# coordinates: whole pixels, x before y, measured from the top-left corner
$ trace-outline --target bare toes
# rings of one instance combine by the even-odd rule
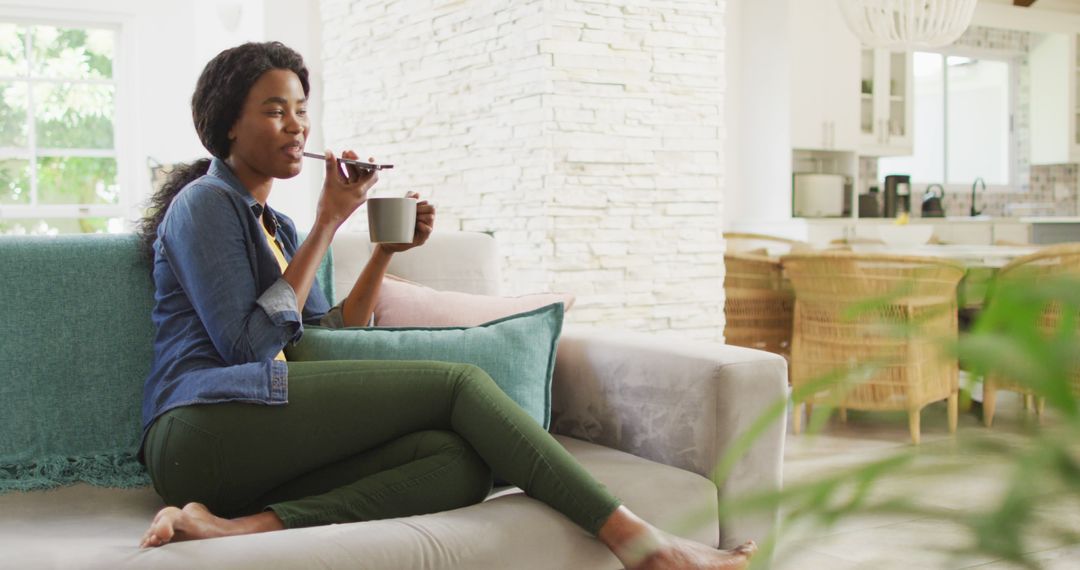
[[[145,547],[151,547],[160,546],[169,542],[175,534],[175,525],[177,520],[185,515],[182,511],[175,507],[165,507],[158,512],[144,536],[140,546]]]

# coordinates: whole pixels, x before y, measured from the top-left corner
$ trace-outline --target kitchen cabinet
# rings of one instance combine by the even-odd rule
[[[1077,97],[1077,86],[1080,81],[1080,51],[1077,47],[1080,37],[1074,34],[1052,33],[1048,34],[1033,34],[1029,55],[1030,75],[1031,164],[1056,164],[1080,161],[1080,110]]]
[[[934,235],[939,242],[949,244],[980,245],[991,245],[994,240],[994,229],[992,223],[974,222],[958,222],[954,223],[934,223]]]
[[[858,108],[859,63],[860,43],[846,25],[835,0],[799,0],[789,2],[789,21],[791,88],[791,124],[792,146],[797,149],[813,150],[856,151],[860,142],[858,117],[852,110]]]
[[[861,52],[859,90],[859,110],[860,154],[871,156],[906,156],[913,154],[913,60],[910,52],[896,52],[885,49],[875,49],[863,48]]]

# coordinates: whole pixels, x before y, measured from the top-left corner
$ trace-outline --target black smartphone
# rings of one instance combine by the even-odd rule
[[[374,164],[351,159],[342,158],[338,157],[337,160],[342,163],[351,164],[366,170],[382,170],[395,168],[393,164]],[[304,156],[318,159],[326,161],[324,155],[307,152],[303,152]]]

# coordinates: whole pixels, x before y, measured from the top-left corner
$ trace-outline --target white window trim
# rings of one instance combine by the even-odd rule
[[[949,46],[941,49],[920,49],[919,51],[939,54],[945,56],[954,56],[1004,61],[1009,64],[1010,99],[1009,103],[1010,113],[1010,126],[1008,152],[1008,158],[1010,165],[1009,184],[986,184],[985,193],[1017,193],[1020,189],[1018,161],[1016,145],[1015,120],[1017,111],[1018,93],[1015,87],[1019,82],[1020,53],[1000,50],[962,46]],[[943,180],[939,182],[946,192],[961,194],[971,191],[971,184],[959,183],[947,183]],[[924,189],[934,182],[913,182]],[[943,167],[947,168],[947,143],[945,147],[946,156]],[[947,122],[947,105],[944,111]],[[979,193],[984,193],[980,186]]]
[[[113,29],[116,33],[112,80],[72,80],[73,83],[115,84],[116,88],[114,103],[114,149],[104,151],[117,159],[117,183],[120,188],[120,203],[113,205],[0,205],[0,219],[114,217],[124,218],[126,229],[141,215],[139,205],[134,203],[139,195],[139,163],[137,159],[134,127],[136,123],[137,84],[134,80],[135,58],[134,46],[136,14],[127,13],[5,6],[0,6],[0,21],[31,25],[52,25],[60,27],[96,27]],[[73,152],[79,149],[66,149]]]

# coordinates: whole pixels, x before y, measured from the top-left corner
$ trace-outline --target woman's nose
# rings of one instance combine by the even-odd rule
[[[286,123],[285,126],[286,131],[292,133],[297,133],[301,132],[306,128],[307,122],[306,118],[297,115],[294,113],[288,115],[289,119]]]

